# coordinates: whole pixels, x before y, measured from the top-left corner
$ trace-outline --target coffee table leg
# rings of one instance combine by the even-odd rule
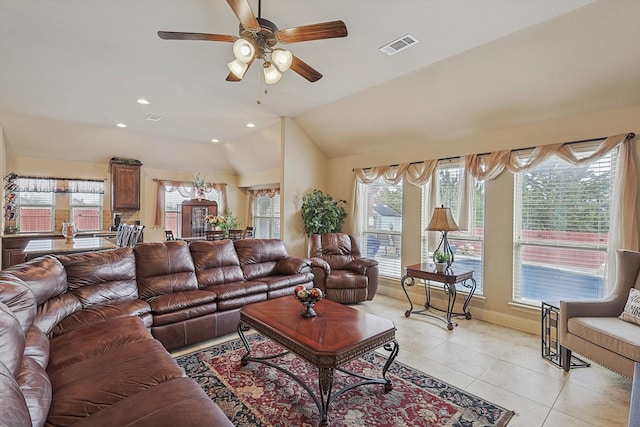
[[[386,382],[384,387],[385,393],[390,392],[393,388],[391,380],[386,377],[387,372],[390,366],[395,359],[399,351],[399,345],[397,341],[393,340],[392,342],[385,344],[383,348],[387,351],[390,351],[390,354],[383,368],[382,375],[383,373],[383,378]]]
[[[319,426],[329,426],[328,416],[328,412],[332,390],[334,369],[332,368],[319,368],[319,385],[321,404],[320,412],[320,416],[321,420]]]
[[[242,366],[246,366],[248,362],[247,359],[251,351],[250,345],[244,334],[244,331],[250,330],[249,326],[246,325],[240,322],[237,328],[237,331],[240,338],[245,347],[246,351],[246,352],[242,357],[240,362]]]

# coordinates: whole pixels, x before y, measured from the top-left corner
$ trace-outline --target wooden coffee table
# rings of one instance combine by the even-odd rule
[[[395,325],[391,321],[326,299],[318,302],[314,308],[317,313],[317,317],[307,318],[301,316],[304,307],[294,297],[290,296],[256,303],[244,306],[240,311],[240,323],[238,327],[238,333],[248,352],[240,359],[243,366],[251,361],[262,363],[277,369],[288,375],[299,384],[311,395],[319,410],[321,427],[329,425],[328,414],[329,407],[332,401],[350,389],[366,384],[384,384],[385,394],[393,389],[392,383],[386,376],[388,369],[398,353],[400,347],[395,339]],[[344,370],[339,366],[381,347],[391,352],[382,370],[382,378],[372,378]],[[318,368],[319,396],[300,378],[272,361],[290,352],[294,353]],[[250,327],[289,350],[279,354],[262,357],[250,357],[251,348],[244,334]],[[351,384],[332,394],[333,376],[336,369],[347,374],[357,376],[361,381]]]

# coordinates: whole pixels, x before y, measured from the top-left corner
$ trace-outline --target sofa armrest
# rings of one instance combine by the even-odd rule
[[[315,257],[313,257],[309,260],[311,260],[311,264],[313,269],[319,269],[323,271],[325,276],[329,276],[331,273],[331,269],[330,265],[326,261],[321,258]]]
[[[373,259],[367,258],[357,258],[349,262],[345,267],[345,269],[351,270],[360,274],[366,275],[367,269],[370,267],[378,265],[378,261]]]
[[[311,271],[311,261],[306,258],[295,257],[291,256],[287,256],[278,260],[276,267],[276,271],[280,274],[290,275],[299,274]]]

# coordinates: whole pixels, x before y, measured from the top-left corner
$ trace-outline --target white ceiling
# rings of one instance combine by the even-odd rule
[[[224,0],[0,0],[0,126],[4,129],[8,152],[16,155],[56,157],[59,138],[43,139],[35,128],[63,135],[66,142],[86,145],[73,150],[80,161],[96,155],[143,157],[148,166],[198,170],[197,160],[179,155],[178,145],[195,153],[216,152],[207,165],[229,173],[248,173],[258,168],[278,167],[279,155],[256,156],[256,143],[281,116],[292,117],[329,158],[382,149],[392,134],[408,144],[445,134],[451,135],[639,103],[640,35],[640,0],[347,0],[263,0],[262,15],[282,28],[341,19],[350,31],[346,38],[288,44],[294,54],[325,75],[319,82],[311,83],[289,70],[278,84],[266,88],[260,75],[261,67],[254,64],[241,83],[226,82],[226,63],[232,59],[231,44],[219,42],[160,40],[157,30],[238,34],[238,20]],[[377,48],[409,32],[421,42],[393,56],[385,56]],[[92,133],[109,139],[108,145],[86,147]],[[163,116],[160,122],[145,121],[147,114]],[[143,107],[135,102],[141,96],[152,103]],[[247,0],[257,16],[258,0]],[[127,130],[115,129],[116,122],[127,123]],[[244,126],[249,120],[258,126],[252,130]],[[222,142],[214,146],[209,139],[218,138]]]

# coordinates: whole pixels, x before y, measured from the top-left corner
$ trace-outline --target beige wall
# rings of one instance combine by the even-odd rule
[[[282,153],[281,220],[281,236],[285,242],[290,254],[298,256],[308,256],[307,240],[304,231],[300,211],[303,196],[316,188],[326,191],[327,175],[327,160],[310,138],[301,130],[292,119],[282,119],[283,128]]]
[[[353,168],[384,165],[494,151],[502,149],[519,148],[633,132],[640,135],[640,105],[633,107],[551,121],[543,122],[507,129],[500,129],[460,141],[428,141],[405,150],[399,150],[390,143],[390,149],[364,155],[328,160],[328,191],[335,197],[347,199],[350,208],[352,204]],[[508,173],[503,173],[497,180],[486,182],[486,201],[484,271],[484,297],[473,298],[471,309],[474,317],[539,334],[539,310],[517,305],[511,302],[512,269],[513,177]],[[420,243],[421,227],[419,219],[421,207],[420,192],[408,185],[404,188],[403,223],[403,242],[402,265],[420,262]],[[383,281],[380,292],[406,301],[398,280]],[[421,289],[411,288],[418,302],[424,302],[424,296]]]

